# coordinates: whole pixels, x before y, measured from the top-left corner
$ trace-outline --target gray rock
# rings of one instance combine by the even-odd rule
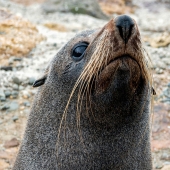
[[[12,56],[14,57],[10,57],[8,61],[8,64],[13,64],[15,60],[16,61],[22,61],[22,58],[16,57]]]
[[[170,65],[170,58],[163,58],[162,60],[165,64]]]
[[[5,102],[6,101],[6,97],[1,97],[0,100],[1,102]]]
[[[0,89],[0,100],[1,102],[6,101],[6,99],[5,94],[3,89]]]
[[[165,165],[163,166],[170,165],[170,162],[168,161],[164,162],[163,164]],[[169,166],[168,167],[169,169]]]
[[[9,106],[9,111],[13,111],[18,109],[19,107],[19,106],[18,102],[14,101],[10,103]]]
[[[19,88],[19,90],[23,90],[24,88],[25,87],[20,85]]]
[[[19,88],[18,84],[13,84],[12,88],[15,90],[19,90]]]
[[[106,20],[110,19],[109,18],[106,14],[104,14],[99,5],[97,1],[95,0],[91,1],[91,0],[82,1],[76,0],[70,0],[66,2],[66,1],[55,0],[51,0],[49,1],[44,3],[42,6],[43,11],[47,13],[53,13],[57,11],[64,12],[70,12],[74,14],[84,14],[92,16],[98,18]]]
[[[14,122],[19,119],[18,116],[14,116],[12,119]]]
[[[19,69],[25,68],[24,67],[24,65],[20,63],[18,63],[17,65],[16,63],[16,68]]]
[[[0,97],[3,96],[5,96],[4,91],[1,87],[0,89]]]
[[[30,107],[30,102],[29,101],[25,101],[23,104],[25,105],[23,106]]]
[[[57,47],[57,43],[53,43],[53,46],[56,47]]]
[[[29,78],[29,82],[28,83],[29,85],[33,85],[33,83],[34,83],[36,79],[34,77],[30,77],[32,78]]]
[[[162,97],[162,98],[161,102],[165,103],[170,104],[170,87],[169,89],[170,83],[168,83],[168,87],[165,88],[160,96]]]
[[[11,71],[13,70],[13,67],[11,66],[2,66],[1,65],[0,70]]]
[[[11,65],[14,63],[13,57],[10,57],[8,61],[8,64]]]
[[[17,77],[13,77],[13,79],[12,79],[14,83],[18,85],[22,83],[21,82],[19,78]]]
[[[158,164],[158,166],[157,164],[155,168],[158,169],[160,169],[164,166],[162,164]]]
[[[155,70],[157,74],[163,74],[163,69],[159,68],[156,68]]]
[[[18,91],[12,91],[12,96],[13,98],[17,98],[19,93]]]
[[[11,95],[11,91],[9,90],[5,90],[4,94],[5,94],[6,97],[9,97]]]
[[[157,62],[157,67],[161,68],[162,69],[166,69],[166,67],[167,67],[165,63],[161,61]]]
[[[13,60],[16,61],[22,61],[22,58],[16,57],[15,56]]]
[[[170,89],[168,88],[166,88],[163,92],[164,96],[170,99]]]
[[[22,81],[22,85],[25,86],[27,86],[29,83],[29,79],[27,79],[29,78],[25,79]]]
[[[26,99],[30,97],[31,96],[29,92],[27,90],[23,90],[25,91],[22,91],[22,97]]]
[[[169,153],[165,152],[164,152],[161,157],[161,160],[165,160],[170,161],[170,157]]]
[[[168,88],[170,88],[170,83],[168,83]]]
[[[7,104],[6,104],[2,106],[1,105],[0,110],[4,111],[2,110],[6,110],[9,109],[9,105]]]

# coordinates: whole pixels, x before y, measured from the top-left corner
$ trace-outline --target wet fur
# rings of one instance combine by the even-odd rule
[[[108,24],[101,29],[90,31],[86,31],[77,35],[64,46],[53,59],[48,67],[44,84],[39,88],[34,100],[21,147],[14,166],[14,170],[51,170],[62,169],[66,170],[75,169],[83,169],[81,170],[94,169],[135,170],[151,170],[152,168],[150,145],[150,107],[151,89],[152,81],[147,59],[142,46],[138,29],[136,25],[129,43],[126,47],[115,28],[113,19]],[[116,61],[118,66],[115,68],[114,81],[109,84],[107,88],[97,83],[103,70],[111,61],[125,54],[131,55],[138,62],[141,74],[136,83],[132,83],[132,85],[126,88],[123,83],[119,86],[121,80],[131,82],[131,78],[122,78],[126,75],[132,74],[124,70],[121,79],[121,68],[126,59]],[[71,50],[75,44],[82,41],[90,43],[86,51],[85,57],[80,62],[74,62],[71,58]],[[128,59],[127,67],[133,66],[134,61]],[[114,96],[110,95],[113,90]],[[134,71],[129,69],[132,73]]]

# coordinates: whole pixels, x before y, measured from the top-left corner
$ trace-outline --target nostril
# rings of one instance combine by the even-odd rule
[[[117,16],[116,23],[116,27],[118,28],[120,35],[124,41],[126,44],[131,36],[133,27],[134,27],[134,23],[133,21],[129,16],[125,15],[122,15],[118,17]]]
[[[134,27],[134,23],[133,25],[130,25],[129,28],[128,28],[126,33],[127,37],[126,39],[128,40],[126,41],[128,41],[131,36],[133,27]],[[126,43],[127,43],[127,42],[126,42]]]
[[[121,39],[125,39],[122,37],[124,37],[123,32],[123,28],[121,26],[117,26],[119,30],[120,36],[123,38]]]

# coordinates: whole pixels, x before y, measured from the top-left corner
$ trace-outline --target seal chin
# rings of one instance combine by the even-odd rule
[[[132,57],[128,55],[124,55],[116,58],[110,62],[109,63],[101,72],[99,75],[98,79],[96,81],[96,94],[100,94],[104,93],[109,90],[112,93],[116,91],[116,93],[120,91],[122,91],[126,92],[126,88],[128,92],[133,91],[136,89],[140,79],[141,75],[140,67],[137,61],[132,58]]]

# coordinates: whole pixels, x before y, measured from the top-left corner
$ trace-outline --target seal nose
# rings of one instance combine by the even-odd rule
[[[133,27],[134,27],[134,22],[131,17],[130,17],[126,15],[120,15],[122,16],[118,16],[116,22],[116,27],[118,28],[120,35],[124,41],[126,43],[127,43],[131,35]]]

